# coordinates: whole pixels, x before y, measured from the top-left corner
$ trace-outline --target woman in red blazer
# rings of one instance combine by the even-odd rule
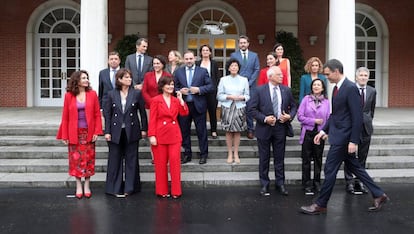
[[[80,199],[84,194],[86,198],[91,198],[90,181],[90,177],[95,174],[95,143],[99,134],[103,134],[99,101],[96,92],[91,89],[87,71],[81,70],[73,73],[67,86],[62,113],[62,120],[57,135],[57,139],[62,139],[64,144],[68,145],[69,157],[69,175],[76,177],[76,197]],[[85,177],[84,189],[82,189],[81,177]]]
[[[158,90],[161,94],[153,98],[151,102],[150,109],[151,110],[148,134],[155,161],[155,191],[156,195],[165,198],[169,197],[168,180],[168,170],[167,165],[170,164],[171,188],[171,194],[174,199],[178,198],[182,195],[181,182],[181,169],[180,154],[182,138],[179,124],[177,119],[178,115],[184,116],[189,114],[188,107],[182,98],[182,94],[177,90],[177,98],[173,96],[174,88],[174,81],[172,77],[161,77],[158,83]]]
[[[161,77],[165,76],[172,77],[172,75],[164,70],[164,69],[166,65],[166,59],[161,55],[156,55],[153,59],[153,71],[147,72],[144,77],[143,87],[142,91],[142,95],[145,101],[145,107],[146,109],[150,109],[150,103],[153,97],[157,96],[159,94],[158,91],[158,82]]]

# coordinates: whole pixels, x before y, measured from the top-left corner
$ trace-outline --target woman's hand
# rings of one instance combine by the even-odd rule
[[[92,138],[92,142],[96,142],[98,138],[98,135],[94,134]]]
[[[68,145],[69,141],[70,140],[62,140],[63,144]]]
[[[106,141],[111,141],[111,134],[105,134],[105,136],[104,136]]]
[[[149,139],[151,145],[156,146],[157,144],[157,140],[155,136],[150,136]]]

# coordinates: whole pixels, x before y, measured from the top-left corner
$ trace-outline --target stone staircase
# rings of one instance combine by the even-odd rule
[[[28,125],[24,126],[0,126],[0,187],[74,187],[74,179],[68,175],[67,148],[59,141],[55,140],[57,126],[48,125],[43,128],[35,125]],[[219,131],[219,139],[209,139],[209,156],[208,163],[204,165],[198,165],[198,144],[194,133],[192,138],[193,154],[193,161],[182,166],[182,181],[184,186],[200,186],[205,187],[218,186],[259,185],[258,172],[258,153],[256,141],[242,137],[240,150],[241,164],[230,165],[225,162],[227,156],[224,133]],[[368,172],[377,182],[396,183],[414,183],[414,126],[403,127],[389,126],[378,126],[375,130],[367,162]],[[300,155],[301,147],[298,143],[299,124],[294,122],[295,137],[287,139],[285,166],[287,184],[301,184],[301,160]],[[150,160],[150,152],[147,141],[141,140],[140,145],[140,167],[143,186],[153,186],[154,180],[154,170]],[[91,178],[95,186],[104,186],[106,171],[107,145],[101,136],[96,149],[96,175]],[[343,182],[343,171],[338,172],[338,183]],[[273,180],[274,176],[273,170],[269,174]],[[325,146],[325,156],[329,147]]]

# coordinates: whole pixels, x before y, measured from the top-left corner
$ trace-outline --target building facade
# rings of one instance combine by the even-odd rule
[[[107,24],[105,35],[107,43],[108,52],[114,49],[118,40],[129,34],[137,34],[149,38],[149,48],[147,52],[151,55],[162,54],[166,56],[171,49],[182,51],[189,49],[197,50],[201,44],[209,44],[213,49],[213,56],[223,68],[225,62],[233,51],[237,49],[237,39],[240,34],[246,34],[251,40],[250,49],[258,53],[261,65],[265,67],[265,57],[274,45],[276,32],[282,30],[293,33],[298,39],[305,59],[315,55],[323,61],[329,58],[329,26],[333,3],[341,0],[271,0],[267,1],[227,0],[187,0],[183,1],[169,0],[160,1],[150,0],[90,0],[86,1],[58,0],[6,0],[7,4],[3,5],[4,10],[0,16],[0,44],[4,51],[0,68],[0,83],[3,90],[0,94],[0,107],[62,106],[67,79],[73,71],[81,68],[81,17],[88,17],[89,22],[94,19],[94,10],[81,13],[81,5],[94,1],[104,4],[106,22],[101,22],[101,18],[97,18],[96,24]],[[414,4],[411,0],[388,1],[382,0],[356,0],[355,5],[355,21],[350,20],[355,29],[355,40],[348,42],[355,54],[355,67],[365,66],[371,69],[370,84],[376,87],[378,93],[377,106],[384,107],[414,107],[414,49],[409,45],[414,38],[414,19],[412,15]],[[92,83],[97,84],[98,69],[90,71]],[[101,70],[105,65],[107,56],[101,56]],[[93,54],[97,51],[87,51],[87,54]]]

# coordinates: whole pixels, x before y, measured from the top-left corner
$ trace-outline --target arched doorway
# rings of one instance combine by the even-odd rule
[[[80,14],[77,9],[69,7],[57,7],[51,9],[40,17],[36,29],[34,36],[35,63],[34,80],[34,101],[36,106],[62,106],[63,100],[68,79],[73,72],[79,69],[80,63]]]
[[[207,3],[203,1],[192,6],[183,16],[179,25],[179,45],[182,45],[183,51],[190,50],[194,51],[196,56],[200,56],[199,51],[199,46],[206,44],[213,48],[212,57],[216,60],[223,75],[225,72],[225,63],[230,56],[230,54],[236,50],[238,36],[245,33],[245,27],[243,19],[236,9],[224,2],[220,1],[210,1]]]

